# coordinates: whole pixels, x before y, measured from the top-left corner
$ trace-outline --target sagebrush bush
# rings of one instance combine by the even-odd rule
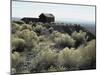
[[[74,46],[75,41],[71,36],[66,33],[66,34],[58,32],[59,31],[53,31],[53,32],[50,37],[51,37],[52,40],[56,43],[60,44],[61,45],[62,44],[68,46]]]
[[[24,29],[24,30],[20,32],[19,37],[24,39],[26,41],[32,40],[33,39],[38,41],[38,37],[36,33],[33,31],[27,30],[29,29]]]
[[[28,24],[22,24],[21,26],[21,30],[27,29],[32,30],[32,26]]]
[[[57,31],[53,31],[50,37],[51,37],[52,40],[57,37],[60,37],[62,34],[61,33]]]
[[[73,48],[70,49],[67,47],[65,48],[61,51],[60,52],[58,56],[58,61],[59,65],[64,66],[68,69],[70,69],[74,67],[75,69],[77,67],[79,62],[80,62],[81,57],[80,53]]]
[[[74,39],[80,41],[84,40],[86,36],[86,32],[84,32],[81,30],[78,32],[75,31],[71,34]]]
[[[81,54],[82,58],[80,65],[81,70],[82,69],[86,69],[95,68],[96,62],[96,45],[95,40],[92,40],[87,43],[87,46],[84,47],[84,46],[79,47],[77,50],[79,50]]]
[[[82,44],[86,44],[88,39],[87,33],[82,31],[81,29],[79,32],[74,31],[71,35],[74,40],[76,40],[75,45],[76,48]]]
[[[16,33],[16,32],[21,30],[21,26],[20,25],[16,23],[12,23],[12,30],[11,28],[12,32],[12,33]]]
[[[19,51],[24,51],[24,48],[26,43],[24,39],[18,38],[12,38],[12,50],[18,51],[21,52]]]
[[[13,69],[14,68],[19,64],[20,60],[20,54],[17,52],[15,52],[11,54],[12,64]]]
[[[37,68],[40,72],[42,69],[46,69],[46,70],[52,65],[54,65],[57,59],[57,55],[56,52],[51,50],[52,49],[47,48],[45,49],[40,51],[35,58],[35,61],[33,61],[33,65],[36,67],[34,68]],[[36,65],[34,65],[34,64],[35,64]]]
[[[50,63],[55,61],[56,55],[56,53],[50,49],[48,47],[47,51],[46,49],[42,50],[41,51],[38,55],[40,57],[42,58],[40,59],[42,62],[46,62]]]
[[[56,67],[50,66],[51,67],[47,70],[50,72],[56,72],[57,71]]]
[[[43,30],[47,28],[45,27],[44,27],[41,25],[36,25],[36,27],[33,27],[33,31],[35,31],[39,36]]]
[[[55,37],[54,40],[55,43],[61,46],[67,47],[65,46],[70,47],[74,46],[75,42],[75,41],[70,35],[66,34],[62,34],[58,37]]]
[[[47,39],[47,37],[43,35],[42,35],[40,36],[39,37],[39,41],[41,42],[42,41],[46,41]]]
[[[36,58],[37,54],[41,51],[41,49],[37,47],[35,47],[33,48],[32,49],[33,54]]]

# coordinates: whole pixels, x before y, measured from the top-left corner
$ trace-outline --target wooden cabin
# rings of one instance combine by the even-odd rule
[[[56,21],[55,20],[55,18],[53,14],[43,13],[42,12],[39,16],[39,18],[29,17],[25,17],[20,20],[24,21],[26,23],[35,22],[39,22],[48,23]]]
[[[31,22],[33,23],[34,22],[39,22],[39,19],[37,18],[27,17],[25,17],[21,19],[23,21],[28,24]]]
[[[48,23],[56,21],[55,20],[55,19],[53,14],[43,13],[39,15],[39,21],[44,23]]]

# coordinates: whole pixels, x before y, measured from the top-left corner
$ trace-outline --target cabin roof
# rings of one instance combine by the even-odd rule
[[[47,17],[54,17],[54,15],[49,13],[43,13],[41,14],[40,14],[39,18],[42,14],[43,15]]]

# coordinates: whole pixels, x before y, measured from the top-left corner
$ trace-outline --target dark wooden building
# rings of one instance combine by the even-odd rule
[[[48,23],[56,21],[55,20],[55,19],[54,15],[46,13],[43,13],[39,15],[39,18],[27,17],[22,18],[21,20],[25,22],[26,23],[35,22],[39,22]]]
[[[39,15],[39,21],[44,23],[48,23],[56,21],[55,20],[55,19],[53,14],[43,13]]]
[[[23,21],[28,24],[28,23],[33,22],[39,22],[39,18],[35,18],[29,17],[25,17],[21,19]]]

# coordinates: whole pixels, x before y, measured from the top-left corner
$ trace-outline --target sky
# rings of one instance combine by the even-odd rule
[[[58,21],[77,21],[90,22],[94,22],[95,24],[95,6],[89,6],[75,5],[71,5],[65,4],[67,5],[61,4],[57,4],[43,3],[29,2],[23,2],[13,1],[12,4],[12,17],[21,17],[19,18],[26,17],[37,17],[42,13],[51,13],[55,16],[55,20]]]

